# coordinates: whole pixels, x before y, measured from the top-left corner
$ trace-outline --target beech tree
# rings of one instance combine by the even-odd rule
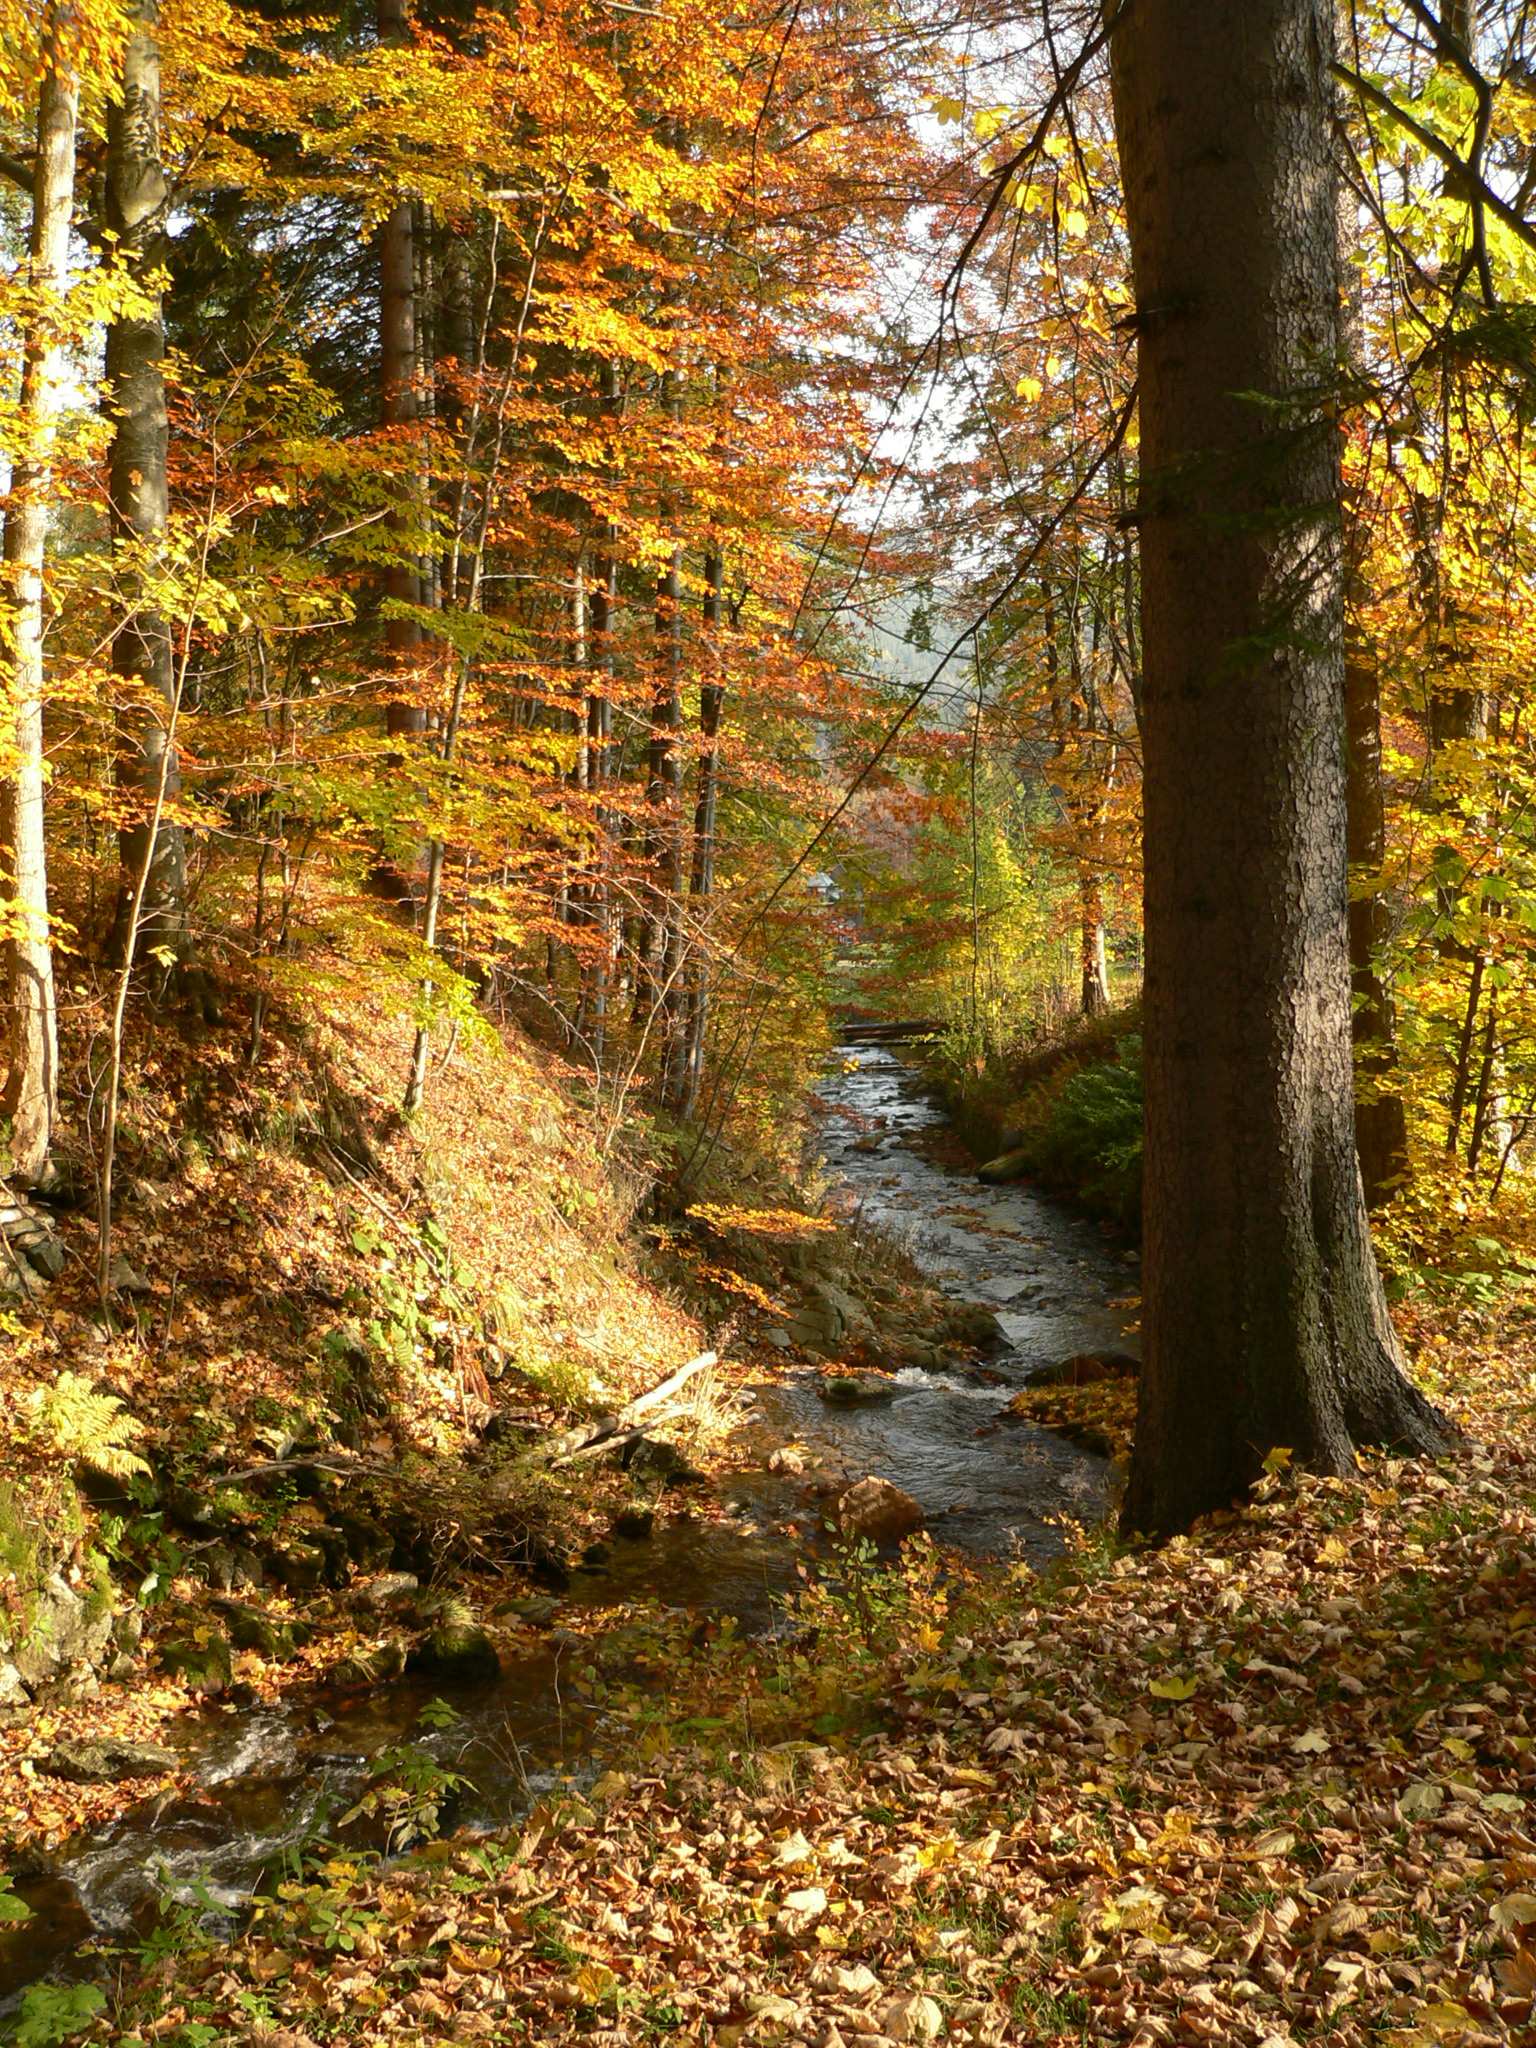
[[[9,1121],[9,1171],[24,1184],[36,1184],[46,1172],[57,1096],[57,1033],[44,830],[44,571],[54,444],[65,395],[66,351],[61,322],[75,177],[79,83],[74,46],[79,24],[69,0],[56,0],[45,20],[38,96],[29,267],[33,297],[28,309],[18,409],[19,440],[5,520],[4,561],[10,603],[11,723],[0,761],[15,747],[0,783],[0,861],[6,894],[0,926],[4,947],[4,992],[8,1018],[8,1067],[0,1110]]]
[[[1114,26],[1111,71],[1133,263],[1140,384],[1146,975],[1144,1013],[1146,1092],[1144,1367],[1125,1525],[1163,1535],[1239,1495],[1277,1449],[1326,1472],[1351,1470],[1358,1443],[1443,1451],[1447,1427],[1405,1376],[1372,1251],[1354,1137],[1347,898],[1341,482],[1333,401],[1339,348],[1331,114],[1332,0],[1134,0]]]

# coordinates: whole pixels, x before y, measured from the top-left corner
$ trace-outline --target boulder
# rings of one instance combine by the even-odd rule
[[[201,1628],[189,1636],[169,1639],[161,1644],[159,1651],[162,1667],[168,1673],[182,1678],[198,1691],[220,1693],[229,1685],[232,1673],[232,1651],[228,1638],[217,1630]]]
[[[611,1533],[613,1537],[629,1541],[648,1541],[654,1533],[655,1517],[654,1510],[648,1508],[630,1507],[619,1511],[612,1524]]]
[[[112,1638],[111,1603],[96,1593],[83,1594],[71,1587],[59,1572],[48,1576],[31,1608],[20,1641],[10,1649],[10,1660],[24,1684],[32,1688],[78,1667],[97,1664]]]
[[[979,1167],[978,1178],[986,1185],[1004,1185],[1024,1179],[1030,1170],[1030,1163],[1025,1150],[1017,1149],[996,1156]]]
[[[880,1403],[896,1398],[899,1389],[895,1382],[870,1374],[825,1375],[816,1381],[816,1390],[821,1399],[830,1405],[848,1407]]]
[[[1134,1378],[1140,1373],[1140,1361],[1131,1353],[1115,1350],[1075,1354],[1049,1365],[1032,1375],[1032,1385],[1084,1386],[1112,1379]]]
[[[923,1527],[925,1516],[920,1504],[910,1495],[887,1479],[871,1475],[860,1479],[837,1500],[836,1511],[838,1526],[847,1537],[865,1539],[878,1544],[893,1543]]]
[[[494,1645],[484,1629],[471,1622],[447,1618],[410,1649],[406,1658],[406,1668],[449,1684],[491,1683],[500,1676],[500,1662]]]
[[[402,1571],[390,1571],[379,1574],[355,1586],[352,1597],[356,1604],[377,1611],[391,1611],[410,1607],[420,1595],[420,1580],[416,1574]]]
[[[403,1676],[408,1666],[409,1658],[405,1644],[391,1639],[370,1650],[360,1651],[337,1665],[330,1674],[330,1682],[339,1687],[353,1687],[391,1682]]]
[[[293,1655],[295,1646],[291,1629],[274,1622],[258,1608],[235,1602],[220,1602],[219,1610],[231,1643],[237,1648],[255,1651],[268,1659],[287,1659]]]
[[[109,1739],[59,1742],[42,1761],[41,1769],[49,1776],[75,1783],[113,1783],[134,1778],[160,1776],[177,1769],[180,1760],[175,1752],[159,1744]]]
[[[992,1308],[978,1303],[966,1303],[955,1308],[947,1318],[948,1328],[957,1340],[982,1351],[993,1351],[1004,1346],[1007,1340],[997,1315]],[[1024,1293],[1032,1283],[1026,1283],[1019,1293]]]

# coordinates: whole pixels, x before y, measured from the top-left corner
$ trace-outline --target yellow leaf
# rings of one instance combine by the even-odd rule
[[[1192,1697],[1198,1688],[1198,1677],[1191,1675],[1181,1677],[1171,1674],[1164,1677],[1152,1680],[1147,1689],[1152,1696],[1177,1701],[1184,1701]]]
[[[1042,380],[1032,375],[1025,375],[1019,379],[1016,388],[1016,394],[1033,403],[1043,395],[1044,386]]]
[[[1080,237],[1087,231],[1088,221],[1086,214],[1079,209],[1069,209],[1064,218],[1064,227],[1069,236]]]
[[[615,1973],[604,1965],[590,1961],[583,1964],[574,1978],[574,1985],[584,2004],[598,2005],[613,1994],[619,1983]]]

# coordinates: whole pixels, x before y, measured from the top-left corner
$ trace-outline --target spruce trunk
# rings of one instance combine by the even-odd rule
[[[1163,1536],[1241,1495],[1277,1448],[1327,1472],[1351,1471],[1359,1442],[1439,1451],[1448,1428],[1405,1377],[1372,1252],[1354,1138],[1347,902],[1340,485],[1333,404],[1338,346],[1329,66],[1333,47],[1332,0],[1135,0],[1112,37],[1112,79],[1134,267],[1140,361],[1146,864],[1144,1370],[1125,1526]]]

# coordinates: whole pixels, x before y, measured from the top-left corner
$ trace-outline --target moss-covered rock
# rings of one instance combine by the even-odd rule
[[[159,1646],[161,1665],[167,1673],[183,1679],[197,1690],[212,1693],[222,1692],[231,1681],[233,1660],[230,1641],[221,1631],[204,1626],[185,1636],[168,1639]]]
[[[447,1684],[488,1683],[500,1677],[500,1660],[488,1633],[476,1623],[455,1618],[444,1618],[408,1651],[405,1669],[425,1675]]]

